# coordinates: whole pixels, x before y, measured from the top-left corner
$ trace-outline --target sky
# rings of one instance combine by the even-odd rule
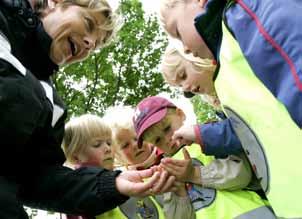
[[[141,0],[142,4],[143,2],[143,7],[145,11],[145,12],[150,13],[155,13],[158,9],[160,0]],[[110,4],[114,9],[117,8],[117,7],[119,0],[108,0],[108,1]]]

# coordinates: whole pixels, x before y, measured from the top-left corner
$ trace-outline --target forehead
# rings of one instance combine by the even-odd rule
[[[182,11],[184,5],[180,3],[172,7],[168,8],[165,9],[162,13],[164,28],[173,38],[177,38],[177,25],[182,16],[183,12],[183,9]]]

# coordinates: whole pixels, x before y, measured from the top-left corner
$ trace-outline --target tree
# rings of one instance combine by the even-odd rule
[[[80,63],[61,68],[59,73],[54,78],[54,82],[59,93],[63,98],[69,108],[69,115],[77,115],[89,112],[102,114],[105,109],[112,105],[120,103],[128,105],[135,105],[142,99],[147,96],[156,94],[163,91],[169,91],[168,86],[164,83],[158,68],[161,56],[167,44],[167,40],[160,27],[156,16],[152,14],[147,16],[144,13],[141,2],[137,0],[121,0],[119,9],[123,25],[118,33],[115,41],[109,46],[98,51],[85,61]]]

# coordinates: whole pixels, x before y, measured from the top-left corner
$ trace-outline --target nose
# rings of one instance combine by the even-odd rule
[[[96,45],[96,39],[95,39],[92,37],[90,37],[86,36],[85,38],[84,36],[83,42],[84,40],[84,45],[85,49],[90,50],[94,49]]]
[[[107,143],[105,146],[105,153],[111,153],[111,148]]]
[[[185,45],[183,47],[184,49],[184,53],[187,54],[191,53],[191,52],[190,48]]]
[[[186,83],[185,83],[183,84],[182,85],[183,91],[191,91],[191,87],[190,84]]]

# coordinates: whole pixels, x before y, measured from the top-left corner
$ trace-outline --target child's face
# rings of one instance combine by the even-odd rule
[[[167,78],[167,81],[170,85],[175,86],[181,87],[183,91],[189,91],[193,93],[213,95],[215,92],[214,84],[213,79],[214,70],[203,70],[199,67],[195,66],[189,61],[180,57],[178,57],[182,59],[179,65],[174,72],[170,72],[169,73],[170,69],[166,69],[163,66],[163,70]],[[169,77],[172,79],[174,80],[169,80]]]
[[[114,159],[113,154],[111,148],[111,138],[106,139],[100,138],[93,138],[87,146],[83,148],[83,149],[80,154],[79,153],[78,160],[82,163],[88,164],[96,166],[99,166],[106,169],[112,170],[114,166]]]
[[[184,119],[184,115],[182,111],[180,109],[176,109],[175,113],[170,113],[165,116],[161,121],[155,124],[146,130],[143,136],[143,140],[150,143],[154,144],[157,147],[161,149],[168,155],[172,155],[178,150],[180,146],[177,141],[171,139],[175,131],[179,129],[183,124]]]
[[[152,148],[150,144],[144,143],[140,149],[138,146],[137,141],[136,134],[134,130],[124,129],[119,131],[116,136],[117,146],[117,153],[119,153],[122,157],[124,161],[131,165],[143,163],[151,154],[152,152]]]
[[[174,38],[178,39],[183,42],[185,52],[187,53],[191,52],[196,57],[213,59],[213,56],[211,52],[208,48],[203,40],[198,33],[194,25],[194,20],[197,15],[204,11],[203,6],[198,0],[191,0],[186,3],[178,3],[175,7],[168,9],[162,13],[162,15],[164,22],[164,27],[169,34]]]

